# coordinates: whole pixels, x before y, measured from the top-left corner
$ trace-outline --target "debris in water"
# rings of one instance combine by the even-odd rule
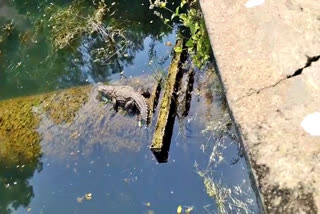
[[[89,200],[93,199],[92,198],[92,193],[87,193],[83,196],[79,197],[77,197],[77,201],[78,203],[82,203],[84,199]]]
[[[18,62],[16,66],[16,68],[20,67],[22,64],[22,62]]]
[[[78,203],[82,203],[82,202],[84,198],[83,196],[81,197],[77,197],[77,201]]]
[[[190,214],[193,209],[193,206],[189,207],[185,210],[185,212],[186,214]]]
[[[87,200],[91,200],[92,198],[92,193],[89,193],[85,194],[86,201]]]
[[[164,44],[167,46],[172,46],[172,43],[169,41],[168,41]]]
[[[150,207],[151,205],[151,203],[150,202],[146,202],[145,205],[145,206]]]
[[[177,214],[181,214],[182,212],[182,206],[180,204],[177,209]]]

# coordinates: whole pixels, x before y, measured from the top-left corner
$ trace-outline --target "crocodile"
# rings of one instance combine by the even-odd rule
[[[119,106],[124,107],[126,110],[131,111],[137,110],[139,114],[139,122],[143,121],[146,125],[147,124],[148,116],[148,107],[145,99],[142,95],[137,92],[130,86],[121,86],[105,85],[101,83],[98,83],[98,85],[97,90],[102,98],[104,97],[112,101],[115,110],[117,111],[118,107]]]

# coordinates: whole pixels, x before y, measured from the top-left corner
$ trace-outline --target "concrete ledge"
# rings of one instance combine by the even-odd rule
[[[307,0],[267,1],[255,7],[246,7],[247,0],[238,1],[224,0],[215,1],[209,0],[200,0],[222,82],[224,87],[229,106],[239,130],[261,193],[263,202],[267,213],[320,213],[320,136],[312,136],[301,126],[301,122],[309,115],[320,111],[320,3],[315,0]]]

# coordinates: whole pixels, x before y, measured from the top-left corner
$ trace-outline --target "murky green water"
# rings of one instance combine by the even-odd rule
[[[225,106],[217,78],[199,71],[196,75],[190,111],[188,116],[177,119],[174,127],[168,163],[158,164],[149,148],[151,142],[156,116],[148,129],[139,129],[136,118],[113,112],[111,105],[103,106],[99,105],[91,98],[79,110],[72,123],[58,124],[43,114],[37,131],[41,136],[41,156],[34,164],[22,163],[15,165],[7,165],[5,160],[0,160],[0,214],[17,213],[153,213],[176,213],[178,206],[182,206],[184,214],[190,209],[192,213],[236,213],[260,213],[260,207],[256,197],[249,172]],[[72,5],[71,1],[44,1],[0,0],[0,25],[7,29],[2,30],[0,45],[0,96],[1,100],[103,81],[117,82],[123,76],[136,78],[142,85],[149,86],[153,84],[152,77],[156,71],[162,70],[166,71],[171,61],[171,45],[167,42],[175,43],[175,32],[168,28],[149,9],[149,1],[106,1],[110,8],[103,24],[115,28],[119,25],[125,33],[126,43],[125,49],[102,63],[92,51],[102,46],[101,40],[94,35],[82,34],[74,39],[70,47],[56,51],[52,48],[50,20],[47,9],[52,4],[56,9],[64,9]],[[81,3],[85,15],[95,10],[96,6],[89,1],[85,1]]]
[[[113,15],[105,20],[105,24],[124,31],[128,43],[121,55],[114,56],[104,63],[99,62],[92,51],[105,46],[96,37],[87,35],[74,38],[71,47],[62,50],[54,51],[50,40],[52,36],[52,22],[49,16],[59,9],[68,7],[71,1],[51,1],[53,10],[47,10],[51,3],[43,1],[15,1],[3,0],[1,4],[0,26],[4,28],[8,25],[9,29],[1,31],[4,42],[0,42],[1,51],[0,58],[0,100],[12,97],[38,93],[77,85],[81,85],[118,78],[120,72],[124,71],[126,76],[134,76],[143,73],[151,73],[149,61],[156,57],[165,68],[170,62],[167,57],[172,48],[162,45],[167,41],[176,41],[169,28],[165,26],[159,18],[153,15],[153,11],[149,10],[149,1],[142,1],[138,3],[131,1],[118,1],[109,8]],[[87,2],[80,7],[88,7],[89,14],[94,12],[96,6]]]

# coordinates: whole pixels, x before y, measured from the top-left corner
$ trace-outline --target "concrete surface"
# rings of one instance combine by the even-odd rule
[[[266,213],[320,213],[320,137],[301,125],[302,121],[309,115],[320,111],[320,3],[316,0],[292,0],[278,1],[274,0],[256,1],[259,5],[253,6],[254,1],[242,0],[238,1],[228,0],[200,0],[217,65],[231,112],[239,130],[262,197]],[[316,117],[310,126],[319,130],[320,122]]]

